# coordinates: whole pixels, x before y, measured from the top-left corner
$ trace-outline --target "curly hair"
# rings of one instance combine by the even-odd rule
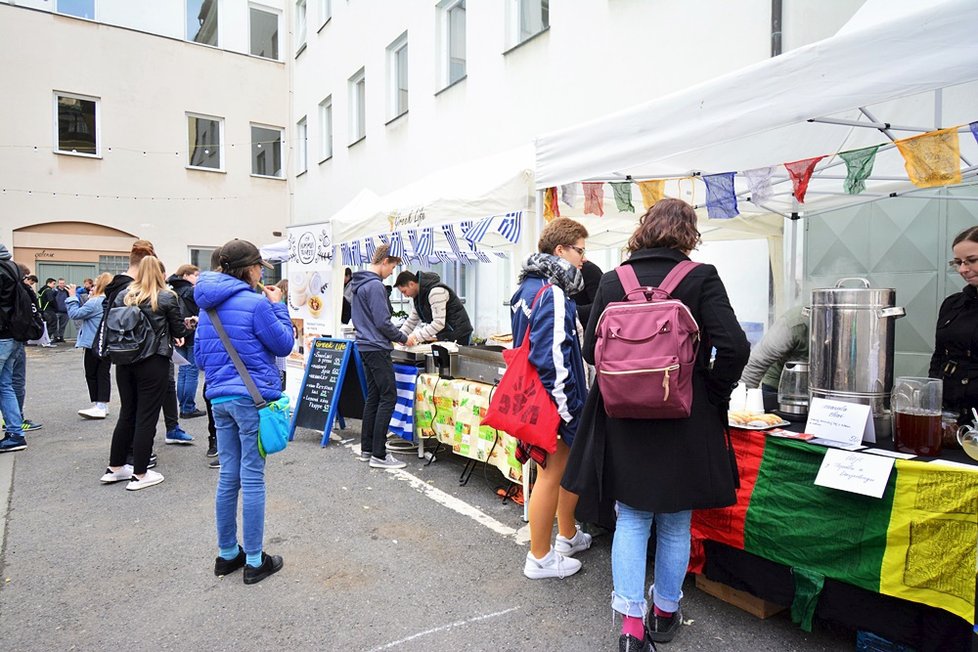
[[[640,219],[639,225],[627,244],[627,250],[631,253],[641,249],[654,248],[672,248],[687,252],[696,248],[701,241],[701,236],[697,228],[697,216],[692,206],[682,200],[674,198],[665,198],[652,205]]]
[[[556,218],[546,225],[542,231],[538,243],[538,249],[539,253],[553,254],[557,246],[561,245],[566,246],[574,245],[578,240],[587,238],[589,234],[586,228],[580,223],[569,218]]]

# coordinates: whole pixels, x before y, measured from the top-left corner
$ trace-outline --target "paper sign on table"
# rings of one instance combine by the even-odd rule
[[[861,452],[902,459],[914,459],[917,455],[897,451],[875,448],[866,448]]]
[[[818,398],[813,398],[811,404],[805,431],[819,438],[837,441],[855,445],[863,441],[875,442],[875,431],[873,419],[868,405]]]
[[[827,449],[814,483],[821,486],[878,498],[882,497],[894,462],[893,458],[846,451],[835,449]]]

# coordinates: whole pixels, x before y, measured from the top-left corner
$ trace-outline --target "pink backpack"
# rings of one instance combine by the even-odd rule
[[[670,295],[689,271],[699,264],[691,261],[682,261],[671,270],[659,287],[641,286],[631,265],[624,264],[615,268],[625,292],[625,301],[609,303],[599,318],[596,329],[595,359],[598,385],[609,417],[635,419],[662,419],[685,418],[690,415],[692,400],[692,377],[700,339],[699,327],[688,307]]]

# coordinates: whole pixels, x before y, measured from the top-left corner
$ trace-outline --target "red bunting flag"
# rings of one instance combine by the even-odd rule
[[[600,217],[604,215],[603,204],[604,199],[603,190],[603,182],[582,182],[585,199],[584,214],[592,214]]]
[[[799,203],[804,203],[806,193],[812,174],[817,163],[826,156],[817,156],[819,157],[810,158],[783,164],[792,180],[793,190],[793,194]]]

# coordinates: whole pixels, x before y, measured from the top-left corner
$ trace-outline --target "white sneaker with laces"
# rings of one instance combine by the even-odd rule
[[[558,534],[555,540],[554,549],[557,553],[570,557],[579,552],[589,549],[592,543],[592,536],[582,531],[579,525],[577,525],[575,535],[569,539]]]
[[[524,567],[524,575],[530,579],[564,578],[574,574],[580,570],[582,566],[581,561],[562,555],[552,549],[543,559],[538,560],[528,551]]]
[[[159,484],[164,481],[164,475],[152,470],[147,470],[143,478],[144,479],[138,479],[134,476],[132,476],[130,481],[125,488],[130,491],[135,491]]]
[[[388,452],[384,459],[379,459],[375,457],[370,457],[369,465],[371,468],[394,469],[406,468],[407,464],[395,458]]]
[[[105,484],[109,484],[132,479],[133,465],[125,464],[119,470],[114,472],[107,468],[105,474],[100,479],[101,482]]]
[[[107,414],[107,410],[101,409],[94,405],[93,407],[86,409],[79,410],[78,413],[81,416],[88,419],[102,419],[106,418]]]

